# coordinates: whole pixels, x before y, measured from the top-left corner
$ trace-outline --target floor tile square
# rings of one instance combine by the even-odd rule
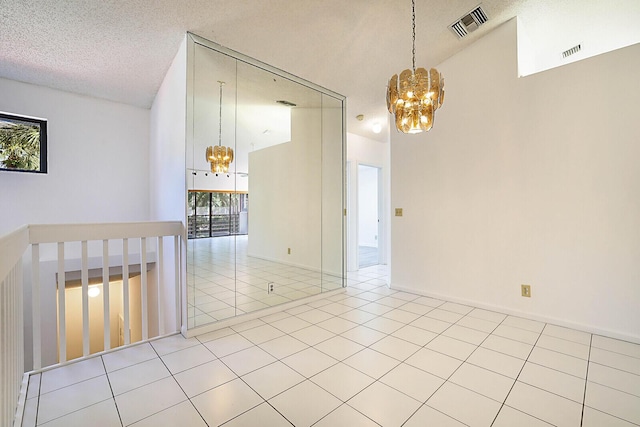
[[[439,306],[439,308],[433,310],[424,315],[428,317],[446,322],[450,323],[454,323],[464,317],[462,314],[455,313],[450,311],[442,310]]]
[[[349,405],[369,418],[383,426],[400,426],[421,406],[420,402],[380,382],[375,382],[364,390],[348,401]]]
[[[623,354],[597,348],[591,348],[590,361],[624,371],[638,375],[640,375],[640,359]]]
[[[417,319],[409,325],[416,327],[433,332],[439,335],[453,324],[451,323],[424,316]]]
[[[456,313],[465,315],[472,311],[474,307],[469,306],[451,302],[446,302],[437,308]]]
[[[40,377],[40,393],[44,394],[70,385],[106,374],[105,369],[101,357],[94,357],[79,362],[73,363],[51,370],[43,372]]]
[[[231,420],[223,425],[226,427],[253,427],[258,426],[281,427],[291,427],[291,424],[269,404],[265,402]]]
[[[407,325],[390,335],[404,340],[420,346],[424,346],[425,345],[437,336],[437,334],[411,325]]]
[[[434,298],[422,296],[414,300],[413,301],[413,302],[427,306],[434,307],[434,308],[444,304],[445,301],[439,300]]]
[[[46,427],[83,427],[87,426],[87,420],[92,420],[92,427],[112,427],[121,425],[119,416],[113,399],[108,399],[103,401],[81,409],[56,419],[45,424]]]
[[[342,314],[338,317],[360,324],[363,324],[377,317],[377,315],[363,311],[359,309],[355,309],[348,312]]]
[[[453,374],[449,379],[449,381],[497,401],[503,403],[515,381],[514,379],[502,375],[468,363],[463,363]]]
[[[187,397],[172,376],[164,379],[151,383],[115,397],[117,406],[123,423],[126,426],[163,410],[167,408],[187,400]]]
[[[314,348],[338,360],[343,360],[365,348],[365,347],[353,341],[340,336],[336,336],[332,338],[316,345]]]
[[[196,346],[168,354],[162,357],[162,360],[172,374],[180,372],[216,359],[216,357],[208,348],[203,345]]]
[[[492,425],[492,427],[512,427],[516,426],[521,427],[551,427],[552,425],[525,413],[504,405],[501,409],[495,421]]]
[[[255,346],[224,357],[220,360],[239,376],[245,375],[250,372],[272,363],[276,361],[276,359],[260,347]]]
[[[379,425],[347,404],[343,404],[316,423],[313,427],[352,427],[356,426],[361,427],[378,427]]]
[[[263,399],[240,379],[236,379],[192,398],[191,400],[193,404],[209,426],[217,426],[247,411],[263,402]]]
[[[534,345],[538,339],[540,335],[538,332],[534,332],[503,324],[496,327],[492,334],[493,335],[499,336],[532,345]]]
[[[423,427],[427,426],[448,427],[464,427],[464,424],[445,414],[437,410],[426,405],[423,405],[402,427]]]
[[[212,340],[205,343],[204,346],[210,350],[219,358],[226,356],[253,346],[253,343],[241,335],[236,333],[237,334],[230,335]]]
[[[582,378],[586,378],[587,370],[587,361],[583,359],[578,358],[561,353],[535,346],[528,359],[529,362],[548,367],[568,374]]]
[[[333,318],[317,323],[317,327],[318,326],[331,332],[335,334],[340,334],[348,330],[358,326],[358,324],[339,317],[333,317]]]
[[[271,327],[272,326],[280,330],[285,333],[291,333],[309,326],[312,324],[295,316],[293,316],[280,320],[271,323]]]
[[[621,419],[589,407],[585,405],[583,414],[582,427],[632,427],[637,425],[628,422]]]
[[[585,405],[592,408],[635,424],[640,424],[640,397],[636,396],[588,381],[585,399]]]
[[[481,319],[470,316],[472,315],[467,315],[456,323],[457,325],[466,327],[472,329],[487,333],[492,333],[499,324],[499,323]]]
[[[355,369],[343,363],[339,363],[310,378],[315,383],[341,400],[346,401],[364,389],[376,380]]]
[[[405,361],[405,363],[435,375],[446,380],[462,363],[462,361],[438,352],[425,348],[423,348]]]
[[[578,403],[582,404],[584,395],[585,385],[585,380],[556,370],[532,363],[527,362],[521,372],[517,380],[572,400]]]
[[[404,324],[411,323],[421,316],[401,309],[394,309],[382,315],[382,317],[394,320]]]
[[[302,375],[308,378],[320,372],[337,363],[338,361],[312,347],[306,349],[287,357],[281,360],[283,363],[292,368]]]
[[[349,330],[340,335],[346,338],[354,341],[364,346],[369,346],[378,341],[386,336],[386,334],[362,325],[355,328]]]
[[[259,347],[266,351],[276,358],[281,359],[308,348],[308,345],[288,335],[285,335],[278,338],[260,344]]]
[[[183,402],[163,410],[151,416],[133,424],[132,427],[173,427],[183,425],[181,426],[196,427],[206,427],[206,424],[189,400]]]
[[[540,334],[543,330],[546,323],[533,320],[515,316],[508,316],[502,323],[502,325],[510,326]]]
[[[640,397],[640,376],[606,366],[591,362],[589,363],[589,381],[627,393]]]
[[[150,343],[159,356],[162,356],[170,353],[188,348],[200,344],[200,341],[194,337],[189,339],[185,338],[180,334],[176,334],[161,339],[155,340]]]
[[[344,360],[344,363],[366,374],[373,378],[377,379],[384,375],[400,363],[399,361],[383,354],[368,348],[365,349]]]
[[[585,345],[591,345],[591,334],[589,333],[559,326],[547,324],[543,331],[543,335],[547,335]]]
[[[501,407],[501,403],[459,386],[450,382],[446,382],[443,386],[438,389],[427,402],[427,405],[464,423],[472,427],[477,426],[490,426]]]
[[[466,362],[506,376],[513,379],[517,378],[526,360],[511,356],[482,347],[478,347],[469,357]]]
[[[435,308],[433,307],[417,303],[415,302],[410,302],[402,306],[402,310],[415,314],[422,316],[423,315],[424,315]]]
[[[339,303],[333,303],[317,308],[319,309],[334,315],[338,316],[351,310],[353,310],[354,309],[350,307]]]
[[[592,346],[598,348],[625,355],[640,359],[640,344],[637,344],[598,335],[593,335]]]
[[[112,395],[106,375],[102,375],[41,395],[39,399],[38,414],[38,423],[45,423],[54,419],[95,404],[107,399],[111,399]]]
[[[341,405],[341,401],[312,382],[307,380],[280,394],[268,401],[277,411],[290,421],[295,426],[310,426],[328,414]],[[313,405],[309,405],[308,402],[313,402]]]
[[[335,335],[334,333],[315,325],[310,326],[291,333],[290,335],[295,338],[303,342],[308,345],[312,346],[334,337]]]
[[[239,333],[250,341],[255,344],[259,344],[284,335],[284,333],[278,329],[270,325],[266,324]]]
[[[444,382],[443,379],[415,367],[402,363],[383,376],[379,381],[421,402],[425,402]]]
[[[243,376],[242,379],[264,399],[267,400],[305,380],[303,376],[281,362],[278,361]]]
[[[470,312],[469,312],[468,316],[488,321],[497,323],[501,323],[505,318],[506,320],[507,315],[500,313],[492,311],[476,308]]]
[[[316,309],[312,309],[299,314],[295,317],[297,317],[312,324],[317,324],[315,323],[321,322],[328,319],[334,318],[334,316],[324,311]]]
[[[421,347],[417,345],[393,336],[388,336],[370,346],[370,348],[391,357],[400,361],[404,360],[419,350]]]
[[[108,377],[114,395],[118,395],[167,377],[171,375],[161,360],[156,358],[128,367],[110,373]]]
[[[490,335],[481,345],[481,347],[486,348],[505,354],[525,360],[527,359],[533,347],[532,345],[531,345],[505,338],[494,335]]]
[[[214,360],[206,363],[178,373],[174,377],[189,398],[209,390],[237,378],[236,374],[229,369],[226,365],[219,360]]]
[[[390,334],[401,328],[405,325],[403,323],[382,317],[378,317],[371,320],[363,325],[367,327],[378,331],[386,334]]]
[[[536,344],[536,346],[562,353],[572,356],[587,360],[589,359],[589,346],[557,338],[547,335],[541,335]]]
[[[145,361],[158,357],[158,355],[148,342],[144,344],[136,345],[103,355],[102,357],[107,373],[119,369],[120,369]]]
[[[582,411],[582,405],[565,398],[518,381],[517,380],[514,386],[507,398],[505,404],[520,411],[559,427],[575,427],[580,426],[581,415]]]
[[[471,344],[452,338],[442,335],[440,335],[428,343],[425,347],[426,348],[454,357],[460,360],[466,360],[477,347]]]
[[[444,330],[443,335],[452,338],[472,344],[478,346],[486,339],[489,334],[487,333],[454,324],[445,331]]]

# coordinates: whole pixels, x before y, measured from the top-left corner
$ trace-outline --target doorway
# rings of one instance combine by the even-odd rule
[[[357,239],[358,245],[358,268],[362,268],[380,264],[381,206],[382,197],[380,193],[381,187],[381,169],[377,167],[360,164],[358,166],[358,229],[358,235]]]

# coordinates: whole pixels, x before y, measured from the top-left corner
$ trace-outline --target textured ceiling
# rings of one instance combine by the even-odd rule
[[[340,93],[348,97],[348,131],[387,141],[388,131],[376,136],[369,129],[373,121],[387,122],[385,103],[385,85],[390,75],[411,65],[411,3],[405,0],[39,0],[0,0],[0,77],[7,78],[99,97],[148,108],[187,30]],[[477,0],[417,0],[417,66],[433,66],[458,52],[497,26],[518,15],[537,49],[542,52],[561,52],[582,35],[586,36],[609,10],[614,10],[611,20],[623,17],[630,25],[619,45],[639,42],[637,23],[640,18],[640,0],[485,0],[481,3],[489,16],[489,22],[463,40],[458,40],[446,27],[479,4]],[[622,30],[602,27],[597,34]],[[357,114],[365,114],[365,121],[354,120]]]

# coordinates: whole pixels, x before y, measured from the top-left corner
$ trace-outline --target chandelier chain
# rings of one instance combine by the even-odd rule
[[[412,69],[414,76],[415,74],[416,69],[415,60],[416,53],[415,42],[416,38],[415,31],[416,26],[415,25],[415,0],[412,0]]]
[[[219,80],[220,88],[219,90],[220,92],[219,115],[219,146],[221,146],[221,139],[222,119],[222,104],[223,88],[222,88],[225,83],[226,82],[220,81]]]

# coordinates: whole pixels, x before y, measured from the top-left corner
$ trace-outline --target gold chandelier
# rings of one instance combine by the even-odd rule
[[[412,0],[412,40],[413,44],[412,55],[412,69],[407,69],[401,72],[399,79],[397,74],[393,75],[389,81],[387,95],[387,107],[390,113],[395,114],[395,124],[398,131],[412,134],[430,130],[433,125],[436,110],[442,106],[444,99],[444,78],[434,67],[428,71],[424,68],[415,68],[415,0]]]
[[[222,100],[224,81],[217,81],[220,85],[220,95],[219,118],[219,131],[218,146],[209,146],[206,150],[206,160],[210,163],[211,171],[217,175],[219,173],[228,173],[230,163],[232,163],[234,158],[234,153],[232,148],[224,146],[222,146]]]

